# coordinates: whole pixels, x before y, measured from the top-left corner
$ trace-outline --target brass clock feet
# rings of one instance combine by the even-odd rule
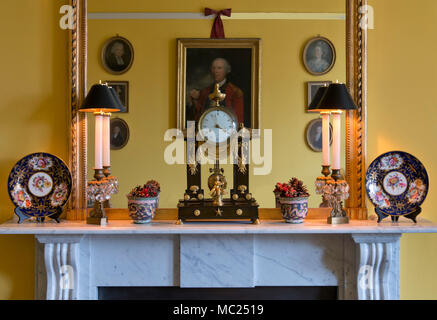
[[[182,219],[178,219],[176,222],[176,225],[183,225],[183,223]]]
[[[253,221],[253,224],[256,225],[260,225],[260,223],[259,219],[257,219]]]

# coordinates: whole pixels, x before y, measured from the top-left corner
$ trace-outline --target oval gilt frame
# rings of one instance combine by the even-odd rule
[[[108,39],[103,45],[101,51],[101,61],[102,65],[107,72],[116,75],[120,75],[126,73],[131,67],[133,63],[134,59],[134,50],[132,45],[129,40],[125,38],[118,35]],[[108,47],[110,43],[117,40],[122,42],[126,44],[129,48],[131,52],[131,58],[128,65],[122,70],[118,71],[112,70],[108,65],[105,58],[105,54]]]
[[[318,122],[320,122],[320,126],[322,124],[322,120],[321,118],[317,118],[312,120],[307,124],[307,126],[305,130],[305,139],[307,144],[309,148],[315,152],[322,152],[322,148],[318,148],[311,143],[310,132],[312,127]],[[330,140],[329,138],[330,145],[332,145],[333,139],[333,128],[331,122],[329,125],[330,136]]]
[[[110,120],[110,125],[111,129],[110,129],[112,132],[112,127],[113,123],[119,122],[120,123],[126,128],[126,137],[123,143],[119,146],[115,146],[111,143],[110,147],[112,151],[113,150],[119,150],[125,147],[127,144],[129,140],[130,136],[130,131],[129,127],[127,123],[124,119],[116,117]]]
[[[324,37],[318,36],[309,40],[306,44],[303,51],[302,60],[306,70],[311,74],[314,75],[323,75],[329,72],[334,67],[336,60],[336,51],[334,46],[332,42],[328,39]],[[311,69],[306,60],[306,56],[309,48],[314,41],[323,41],[327,43],[331,49],[332,51],[332,61],[328,68],[325,71],[321,72],[316,72],[312,70]]]

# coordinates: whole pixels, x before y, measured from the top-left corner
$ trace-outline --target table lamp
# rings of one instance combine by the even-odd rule
[[[87,194],[94,202],[94,206],[87,218],[87,223],[92,224],[107,225],[107,217],[104,210],[103,203],[111,198],[111,194],[118,192],[118,181],[113,177],[107,179],[110,175],[110,120],[111,112],[115,112],[120,110],[121,103],[106,84],[99,83],[92,86],[81,107],[78,111],[85,112],[92,112],[95,116],[95,131],[94,180],[88,181]],[[106,174],[104,172],[105,168]]]
[[[318,89],[309,106],[308,109],[309,112],[320,112],[322,119],[322,173],[325,177],[329,176],[330,172],[330,166],[329,133],[330,110],[323,111],[316,109],[319,103],[326,92],[327,88],[328,88],[327,84],[326,84]]]
[[[315,187],[316,185],[316,193],[322,195],[322,202],[318,207],[330,207],[329,203],[325,197],[323,190],[324,186],[332,179],[330,176],[330,132],[329,128],[330,118],[330,110],[325,111],[321,111],[317,110],[317,106],[325,93],[329,85],[325,84],[318,89],[309,106],[308,109],[309,112],[320,112],[322,120],[322,169],[321,173],[324,175],[316,178]]]
[[[333,224],[341,224],[350,222],[346,212],[343,208],[342,202],[349,197],[349,187],[347,183],[340,174],[341,163],[340,156],[341,118],[341,112],[349,110],[356,110],[357,107],[347,89],[344,83],[337,83],[331,84],[321,92],[322,96],[316,105],[310,106],[312,112],[320,112],[323,119],[324,115],[328,120],[325,120],[325,131],[322,130],[322,134],[327,133],[323,138],[323,145],[329,145],[329,113],[332,114],[333,122],[333,145],[332,143],[333,154],[331,180],[326,180],[326,184],[322,186],[323,196],[329,203],[332,208],[331,214],[328,218],[328,223]],[[329,165],[329,146],[328,149],[327,155],[328,163],[325,162],[325,153],[323,156],[323,161],[322,166]]]

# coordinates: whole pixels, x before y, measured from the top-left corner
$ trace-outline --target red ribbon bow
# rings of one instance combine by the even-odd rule
[[[218,11],[209,8],[205,8],[204,13],[205,16],[207,16],[215,14],[216,16],[211,32],[210,38],[225,38],[223,23],[222,24],[221,15],[223,15],[229,17],[231,16],[231,9],[225,9]]]

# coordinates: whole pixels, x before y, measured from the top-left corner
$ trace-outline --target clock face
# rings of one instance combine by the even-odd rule
[[[237,127],[237,123],[236,118],[232,111],[229,110],[222,107],[215,107],[205,111],[201,117],[199,121],[199,130],[201,134],[207,141],[212,142],[219,144],[226,142],[236,131]]]

